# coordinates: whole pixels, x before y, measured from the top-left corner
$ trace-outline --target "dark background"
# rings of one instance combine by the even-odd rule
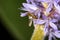
[[[18,38],[14,38],[8,31],[5,27],[6,26],[2,23],[2,19],[0,22],[0,34],[1,32],[0,37],[1,37],[0,40],[14,40]]]
[[[27,16],[22,18],[21,16],[20,18],[20,12],[24,12],[22,11],[17,8],[21,8],[22,7],[22,3],[27,1],[25,0],[0,0],[0,31],[1,35],[0,33],[1,37],[1,40],[4,40],[2,39],[7,40],[30,40],[31,37],[34,29],[33,26],[33,24],[30,28],[28,25],[29,21]],[[45,37],[47,38],[49,37]],[[48,39],[46,39],[46,40],[47,40]]]
[[[26,1],[27,0],[0,0],[0,25],[1,33],[0,31],[1,35],[1,39],[11,40],[15,39],[13,40],[30,40],[30,38],[32,34],[33,30],[33,26],[31,27],[28,26],[29,20],[28,22],[28,17],[27,16],[22,18],[21,16],[20,18],[20,12],[24,12],[18,9],[22,7],[22,3]]]

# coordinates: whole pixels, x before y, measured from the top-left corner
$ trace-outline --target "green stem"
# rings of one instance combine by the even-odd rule
[[[31,38],[31,40],[43,40],[44,36],[44,29],[43,31],[44,26],[42,25],[36,25],[35,29],[34,30],[33,34]]]

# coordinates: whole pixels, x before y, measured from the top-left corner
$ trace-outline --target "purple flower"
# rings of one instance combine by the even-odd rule
[[[37,10],[38,9],[35,5],[26,3],[23,3],[24,8],[21,10],[25,10],[24,9],[31,12]]]
[[[21,10],[27,11],[25,13],[21,13],[21,15],[19,16],[24,17],[24,16],[28,16],[30,21],[29,26],[31,26],[32,23],[33,22],[35,29],[37,24],[39,25],[44,25],[44,32],[45,32],[45,37],[48,34],[49,35],[49,40],[52,40],[53,37],[56,40],[55,35],[57,38],[60,38],[60,30],[58,30],[58,25],[57,25],[58,23],[56,24],[56,22],[58,22],[58,20],[60,20],[60,6],[58,5],[59,0],[26,0],[27,1],[27,3],[22,3],[23,6]],[[44,7],[44,5],[42,5],[42,3],[46,2],[48,5],[46,9],[42,7]],[[52,8],[56,8],[54,9],[55,10],[54,13],[50,13],[50,11],[52,10]],[[44,11],[46,12],[46,14],[50,15],[50,16],[47,16],[45,15]],[[53,16],[52,18],[51,15]],[[55,12],[57,12],[55,13]],[[50,15],[50,14],[52,14]]]
[[[21,15],[25,15],[24,16],[28,14],[29,11],[31,13],[35,12],[38,8],[34,5],[33,4],[23,3],[24,8],[20,9],[26,11],[27,11],[27,12],[22,14],[21,12]]]
[[[19,16],[23,17],[27,15],[27,13],[21,13],[21,15]]]
[[[60,14],[60,5],[59,7],[58,3],[54,2],[54,6],[55,6],[57,12]]]
[[[49,32],[48,36],[49,34],[49,39],[47,40],[52,40],[52,38],[55,40],[57,40],[56,37],[59,38],[60,38],[60,31],[59,30],[57,31],[53,31],[53,29],[50,29]]]
[[[37,19],[33,19],[33,21],[35,25],[38,24],[44,24],[45,22],[45,28],[50,26],[51,27],[55,30],[58,30],[57,25],[56,25],[52,22],[54,22],[58,21],[54,19],[52,20],[43,20]]]

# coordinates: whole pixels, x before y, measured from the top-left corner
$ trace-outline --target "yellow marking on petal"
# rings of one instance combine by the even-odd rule
[[[43,11],[46,16],[54,17],[53,16],[53,15],[55,12],[55,8],[53,6],[53,9],[48,13],[45,11]]]
[[[44,38],[44,25],[36,25],[36,26],[33,33],[31,40],[43,40]]]
[[[44,11],[45,16],[47,16],[51,13],[48,13]]]
[[[47,6],[49,5],[45,2],[43,3],[42,3],[45,8],[49,7]]]
[[[49,13],[46,12],[47,7],[48,9],[48,5],[45,1],[44,4],[42,1],[43,6],[45,7],[45,11],[43,11],[46,16],[50,15],[49,14]]]

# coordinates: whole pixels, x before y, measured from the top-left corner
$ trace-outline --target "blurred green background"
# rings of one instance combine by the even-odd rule
[[[3,23],[5,27],[8,31],[13,37],[17,38],[17,40],[30,40],[33,30],[33,27],[29,27],[28,25],[29,21],[27,16],[22,18],[21,16],[20,18],[20,12],[24,12],[20,10],[17,8],[21,8],[22,7],[22,3],[27,1],[25,0],[0,0],[0,16],[2,19],[2,23]]]
[[[22,7],[22,3],[27,1],[25,0],[0,0],[0,19],[1,17],[0,21],[2,18],[2,22],[4,26],[7,30],[15,39],[16,40],[30,40],[31,37],[34,29],[33,24],[32,27],[30,27],[28,26],[29,20],[27,16],[25,17],[20,17],[20,13],[24,11],[17,9]],[[60,40],[59,38],[58,40]],[[47,36],[47,38],[48,38],[48,37]],[[46,40],[47,40],[47,39],[46,38]]]

